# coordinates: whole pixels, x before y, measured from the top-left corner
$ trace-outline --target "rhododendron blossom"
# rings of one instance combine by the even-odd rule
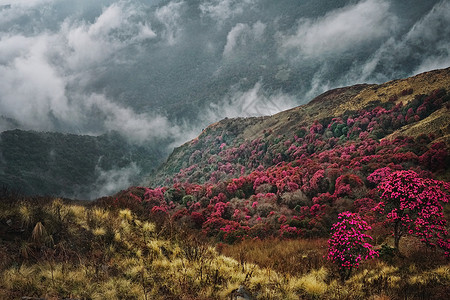
[[[387,222],[392,223],[395,247],[398,249],[400,238],[406,234],[411,234],[420,237],[422,242],[430,246],[438,246],[444,249],[448,256],[450,249],[448,241],[449,235],[446,229],[446,221],[444,216],[442,203],[448,203],[450,199],[450,184],[445,182],[425,178],[421,178],[418,174],[412,171],[398,171],[389,175],[379,186],[381,201],[375,209],[377,211],[386,214]]]
[[[378,252],[373,249],[371,244],[367,242],[368,239],[372,239],[372,237],[364,232],[372,228],[361,218],[359,214],[346,211],[339,214],[338,219],[340,220],[331,227],[332,235],[328,242],[329,248],[327,258],[338,266],[340,276],[342,280],[348,279],[353,268],[358,268],[361,261],[369,259],[378,256]]]

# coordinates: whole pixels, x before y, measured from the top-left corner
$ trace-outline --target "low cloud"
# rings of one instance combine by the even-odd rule
[[[250,117],[272,115],[282,111],[296,106],[296,98],[281,92],[281,91],[268,93],[263,87],[261,81],[255,84],[251,89],[247,90],[234,89],[218,104],[211,105],[210,109],[204,114],[208,116],[210,123],[215,122],[226,117]]]
[[[104,9],[101,15],[91,24],[83,22],[79,23],[67,20],[62,24],[61,29],[57,34],[60,39],[60,45],[67,45],[67,48],[61,48],[62,55],[67,55],[66,62],[71,70],[87,69],[99,63],[107,61],[112,56],[120,50],[143,40],[156,38],[156,34],[147,22],[135,22],[134,19],[142,14],[133,6],[125,6],[123,2],[115,3]]]
[[[215,21],[220,25],[221,25],[227,20],[235,17],[244,13],[245,10],[255,3],[255,0],[212,0],[208,1],[205,1],[199,5],[203,17],[207,17]]]
[[[134,112],[132,108],[122,106],[116,103],[109,101],[104,95],[98,94],[93,94],[85,100],[86,110],[93,110],[101,112],[100,116],[104,121],[105,130],[113,130],[118,132],[132,141],[136,143],[148,142],[155,138],[160,138],[171,137],[178,138],[179,128],[173,124],[165,117],[157,114],[141,113]]]
[[[411,27],[405,34],[396,38],[392,37],[386,40],[366,61],[355,63],[342,78],[341,84],[344,85],[353,82],[382,82],[390,80],[394,78],[410,76],[435,69],[446,68],[450,66],[450,42],[446,37],[450,36],[450,3],[446,1],[441,1],[435,5],[432,9],[414,24]],[[406,66],[413,66],[405,75]],[[403,68],[399,68],[399,64],[405,65]]]
[[[107,195],[111,195],[129,187],[131,185],[136,183],[137,176],[142,172],[135,163],[131,163],[131,164],[125,167],[121,168],[115,168],[107,171],[97,167],[96,171],[98,175],[97,179],[93,186],[92,190],[89,195],[89,199],[95,199]]]
[[[315,19],[303,18],[298,21],[298,25],[295,33],[291,35],[280,35],[280,49],[282,54],[293,53],[303,58],[313,58],[320,57],[324,55],[337,55],[351,49],[357,48],[361,45],[392,34],[396,27],[396,19],[394,15],[389,12],[389,2],[385,0],[366,0],[353,5],[331,11],[321,18]]]
[[[86,86],[91,82],[94,71],[104,69],[106,63],[118,55],[119,51],[143,40],[156,38],[156,34],[147,22],[135,22],[135,18],[141,15],[136,6],[130,6],[123,2],[118,2],[104,8],[101,14],[91,23],[69,19],[64,20],[55,31],[46,31],[33,34],[14,34],[10,32],[0,31],[0,111],[3,116],[16,120],[7,124],[19,123],[21,128],[46,131],[62,131],[90,133],[116,129],[132,140],[139,141],[148,140],[155,136],[155,130],[161,130],[163,135],[170,126],[164,117],[156,115],[145,115],[136,113],[130,108],[124,107],[103,95],[86,91]],[[86,119],[94,105],[98,113],[95,122]],[[86,123],[97,124],[97,128],[86,128]],[[8,10],[0,12],[0,17],[5,14],[14,15]],[[103,125],[98,121],[104,119]],[[20,4],[14,2],[14,7]],[[32,7],[29,2],[26,7]],[[141,124],[143,129],[137,129]]]
[[[13,37],[3,36],[0,41],[0,58],[4,56],[10,58],[0,65],[0,111],[7,116],[16,119],[26,127],[44,130],[53,130],[52,117],[64,120],[69,124],[77,121],[78,112],[74,112],[65,94],[65,90],[67,82],[65,77],[58,73],[58,69],[50,63],[47,55],[53,42],[55,41],[55,37],[50,35],[42,35],[38,37]]]
[[[450,66],[450,42],[448,38],[450,35],[450,2],[446,1],[442,1],[433,7],[433,8],[423,19],[416,23],[407,35],[404,42],[405,46],[411,47],[411,52],[415,48],[420,47],[422,51],[428,53],[422,60],[420,64],[412,73],[415,74],[440,68],[445,68]],[[428,48],[429,45],[433,45],[433,47]]]
[[[223,55],[225,57],[231,57],[236,49],[236,48],[245,47],[246,43],[253,41],[260,41],[265,31],[266,25],[259,21],[250,26],[246,24],[239,23],[234,26],[229,32],[227,36],[227,40],[226,44],[224,48]]]
[[[164,25],[164,30],[162,34],[165,40],[169,45],[173,45],[177,42],[181,35],[182,29],[180,22],[182,18],[181,17],[184,7],[184,2],[170,2],[166,5],[161,7],[156,10],[155,15],[156,19]]]

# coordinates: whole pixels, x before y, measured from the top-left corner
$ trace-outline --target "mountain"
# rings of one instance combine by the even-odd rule
[[[345,123],[350,118],[358,119],[361,110],[370,111],[378,106],[390,110],[401,103],[403,121],[373,128],[367,133],[378,141],[383,138],[391,139],[401,136],[416,137],[422,133],[435,134],[433,140],[449,143],[447,107],[430,107],[424,112],[417,114],[417,109],[425,99],[420,95],[430,95],[438,89],[449,90],[449,68],[420,74],[410,78],[391,81],[380,85],[362,84],[330,90],[317,97],[307,104],[284,111],[272,116],[243,118],[227,118],[209,126],[195,139],[175,149],[168,159],[160,166],[167,154],[164,145],[168,142],[161,138],[151,143],[130,142],[120,134],[114,133],[97,136],[85,136],[59,133],[13,130],[2,132],[0,142],[0,185],[31,195],[55,195],[83,199],[92,199],[114,193],[119,190],[143,181],[146,185],[155,186],[187,181],[196,183],[213,182],[249,174],[256,169],[264,169],[282,161],[289,162],[304,154],[320,151],[321,147],[313,147],[313,143],[306,144],[292,139],[307,134],[314,123],[321,125],[325,139],[339,138],[339,143],[351,142],[357,135],[347,133],[357,129],[353,123],[350,127]],[[420,120],[412,120],[410,107]],[[332,118],[339,118],[346,124],[337,124]],[[248,105],[254,105],[256,110],[261,103],[257,102]],[[304,150],[292,150],[293,145]],[[359,129],[365,129],[366,124]]]
[[[331,90],[317,97],[307,104],[267,117],[225,119],[209,126],[195,139],[175,149],[166,162],[141,187],[133,187],[99,201],[122,207],[135,207],[146,211],[155,218],[169,218],[173,223],[219,242],[234,243],[243,239],[327,237],[341,214],[347,212],[357,213],[367,220],[371,220],[381,232],[382,216],[374,215],[374,211],[381,203],[387,192],[380,192],[391,180],[400,186],[394,196],[409,193],[404,199],[415,199],[416,194],[436,202],[439,218],[449,218],[441,210],[447,211],[450,173],[449,136],[450,68],[423,73],[409,78],[390,81],[381,85],[363,84]],[[450,245],[441,241],[438,246],[446,251]],[[424,211],[418,215],[424,218],[431,216]],[[394,248],[399,249],[398,234]],[[426,200],[418,199],[417,207]],[[438,236],[447,234],[445,230]]]
[[[86,136],[49,132],[12,130],[2,132],[0,136],[0,185],[9,189],[15,190],[27,195],[53,195],[84,199],[92,199],[115,192],[132,184],[136,184],[143,175],[143,170],[147,172],[156,166],[164,157],[164,153],[159,151],[158,145],[137,145],[131,144],[119,134],[111,133],[99,136]]]
[[[281,3],[268,0],[104,0],[90,1],[50,0],[44,1],[0,0],[0,132],[15,130],[99,136],[115,131],[132,148],[152,148],[143,172],[150,172],[178,146],[197,136],[202,129],[226,117],[258,117],[275,114],[308,102],[314,97],[328,90],[358,83],[378,84],[394,78],[404,78],[429,70],[448,67],[450,43],[449,2],[441,0],[358,0],[348,1],[286,0]],[[70,183],[69,177],[61,183],[45,183],[26,172],[17,178],[18,170],[10,174],[17,180],[2,179],[8,186],[24,177],[35,183],[28,187],[22,182],[21,189],[31,193],[45,193],[85,197],[88,189],[110,193],[114,188],[99,189],[102,172],[98,170],[97,177],[89,177],[90,189],[84,184],[79,188],[80,174]],[[142,160],[127,163],[130,171],[134,163],[140,168]],[[128,180],[116,186],[122,189]],[[154,184],[163,182],[158,177]]]
[[[360,82],[381,83],[394,78],[402,78],[425,71],[448,66],[450,26],[448,1],[436,0],[360,0],[348,1],[286,0],[281,3],[268,0],[146,0],[130,1],[114,0],[44,1],[2,0],[0,12],[0,118],[0,131],[15,129],[100,135],[115,130],[131,141],[152,142],[156,138],[173,138],[163,146],[171,148],[173,142],[183,143],[192,138],[192,133],[224,117],[257,116],[276,113],[307,102],[313,97],[327,90]],[[277,105],[265,105],[264,109],[242,110],[255,101],[261,105],[268,100]]]
[[[6,189],[0,190],[0,297],[7,299],[38,297],[44,298],[129,299],[340,299],[377,299],[387,296],[412,299],[444,299],[448,294],[450,281],[449,244],[450,160],[449,149],[450,67],[378,85],[364,84],[330,90],[304,105],[267,117],[225,119],[209,126],[195,139],[174,150],[168,160],[151,177],[153,187],[133,186],[112,196],[106,196],[91,202],[47,197],[25,197]],[[50,144],[59,161],[72,156],[68,146],[79,147],[84,140],[95,151],[74,162],[84,166],[79,172],[93,173],[83,162],[95,161],[104,146],[105,155],[115,153],[106,159],[98,159],[95,169],[130,163],[124,158],[119,135],[85,137],[12,131],[4,134],[2,140],[19,145],[18,150],[6,155],[18,164],[29,156],[38,156],[48,152]],[[18,169],[34,170],[22,163]],[[56,148],[57,141],[65,142]],[[164,186],[154,185],[159,180]]]
[[[415,138],[422,134],[433,135],[432,141],[444,141],[448,148],[450,138],[448,105],[438,104],[427,107],[427,99],[431,97],[448,100],[447,92],[450,88],[450,68],[423,73],[410,78],[395,80],[382,84],[362,84],[330,90],[315,98],[307,104],[267,117],[225,119],[209,126],[195,139],[175,149],[168,159],[150,178],[150,185],[154,186],[175,182],[206,182],[235,177],[249,173],[259,168],[266,168],[278,163],[293,161],[299,157],[331,149],[333,145],[314,147],[314,143],[317,139],[342,144],[357,139],[363,131],[378,144],[384,139],[390,140],[400,136]],[[305,136],[313,130],[317,130],[318,137],[309,136],[310,140],[305,140]],[[392,120],[394,115],[400,120]],[[316,125],[317,129],[310,129]]]

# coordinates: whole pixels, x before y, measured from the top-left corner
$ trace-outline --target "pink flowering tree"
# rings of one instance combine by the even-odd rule
[[[378,252],[373,250],[373,246],[366,241],[373,238],[364,232],[372,228],[362,218],[359,214],[346,211],[339,214],[338,217],[338,222],[331,227],[332,235],[328,242],[329,246],[327,259],[333,262],[338,268],[341,279],[343,281],[347,280],[350,276],[353,268],[358,268],[361,261],[369,259],[378,256]]]
[[[444,249],[448,255],[450,250],[449,237],[446,227],[446,222],[443,212],[443,203],[447,203],[450,199],[450,184],[445,182],[419,177],[419,175],[413,171],[397,171],[387,176],[387,178],[379,184],[378,188],[381,194],[381,201],[375,209],[386,216],[386,222],[391,223],[394,239],[394,246],[398,250],[400,238],[406,234],[414,235],[420,238],[422,242],[432,247],[437,246]]]

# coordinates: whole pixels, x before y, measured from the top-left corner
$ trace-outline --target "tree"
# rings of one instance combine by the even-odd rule
[[[407,234],[414,235],[421,238],[421,241],[430,246],[438,246],[444,249],[447,256],[450,250],[448,237],[448,233],[446,229],[446,221],[443,214],[443,208],[442,203],[447,203],[450,199],[450,184],[445,182],[420,177],[413,171],[397,171],[387,176],[387,178],[379,184],[378,188],[381,195],[381,201],[375,209],[386,216],[386,222],[392,224],[392,228],[394,239],[394,246],[398,250],[401,237]]]
[[[368,239],[372,239],[372,237],[364,232],[372,228],[363,220],[359,214],[347,211],[339,214],[338,219],[340,220],[331,227],[332,235],[328,242],[329,246],[327,259],[335,263],[338,267],[340,277],[342,281],[347,280],[350,276],[353,268],[359,268],[360,261],[369,259],[378,256],[378,252],[374,250],[372,245],[366,241]]]

